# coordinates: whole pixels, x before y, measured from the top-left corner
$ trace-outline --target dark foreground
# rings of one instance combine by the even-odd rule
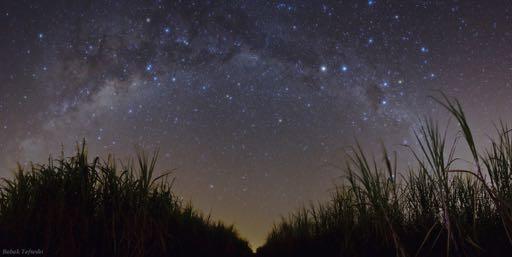
[[[477,257],[512,256],[512,132],[505,124],[499,125],[498,136],[485,151],[478,152],[464,114],[458,103],[445,99],[444,105],[459,123],[462,135],[473,158],[472,170],[459,170],[454,168],[455,148],[446,143],[445,133],[432,121],[426,121],[417,134],[418,151],[410,150],[417,161],[417,166],[399,174],[395,159],[383,151],[383,162],[370,160],[358,146],[353,149],[346,167],[346,184],[337,188],[330,202],[303,209],[282,220],[269,234],[266,243],[253,254],[247,242],[239,237],[234,228],[201,215],[174,195],[167,175],[153,176],[156,157],[150,159],[141,154],[136,162],[120,165],[110,158],[105,161],[97,159],[89,161],[83,145],[74,157],[51,160],[47,165],[33,165],[29,171],[19,168],[14,178],[3,180],[0,186],[0,245],[3,255],[86,256],[170,256],[207,257],[211,256],[308,257],[405,257],[434,256]],[[32,251],[24,254],[23,249]]]
[[[458,101],[444,97],[439,103],[445,107],[457,122],[461,143],[469,152],[472,159],[468,170],[457,169],[456,142],[448,144],[445,131],[440,130],[435,122],[427,119],[416,133],[416,148],[408,147],[417,163],[412,167],[398,172],[395,156],[390,156],[384,149],[381,160],[375,161],[367,156],[358,145],[347,156],[348,162],[345,169],[345,183],[334,193],[330,202],[320,205],[302,209],[276,225],[269,235],[266,244],[258,250],[258,255],[267,257],[290,256],[396,256],[400,257],[411,256],[512,256],[512,132],[506,124],[500,123],[497,127],[497,136],[487,149],[477,149],[465,115]]]
[[[14,179],[3,181],[0,198],[0,245],[4,255],[27,249],[34,250],[33,254],[42,254],[48,256],[185,256],[193,257],[222,256],[251,256],[252,252],[246,241],[240,238],[234,228],[212,220],[197,213],[191,206],[183,204],[171,191],[172,182],[168,181],[166,176],[153,179],[154,160],[141,156],[137,162],[119,168],[112,159],[101,163],[98,159],[88,162],[86,151],[82,147],[74,157],[52,161],[46,166],[35,165],[31,170],[19,169]]]

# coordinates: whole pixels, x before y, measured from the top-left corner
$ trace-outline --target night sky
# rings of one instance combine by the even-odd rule
[[[461,100],[478,135],[484,135],[498,117],[508,120],[512,101],[512,1],[500,1],[384,1],[378,0],[316,1],[40,1],[2,0],[0,6],[0,175],[9,177],[16,162],[45,161],[51,153],[58,156],[62,144],[67,154],[71,154],[76,142],[86,138],[92,155],[114,153],[119,159],[134,155],[136,146],[160,150],[159,170],[174,170],[176,192],[205,212],[236,226],[253,246],[260,246],[273,223],[302,205],[326,200],[342,174],[333,164],[343,163],[343,152],[357,137],[366,149],[379,150],[381,141],[389,147],[411,143],[419,118],[428,115],[438,116],[443,112],[428,96],[442,91]]]

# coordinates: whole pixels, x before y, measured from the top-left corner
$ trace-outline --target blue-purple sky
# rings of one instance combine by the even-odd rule
[[[507,121],[512,101],[512,1],[353,1],[41,1],[8,0],[0,2],[0,174],[7,177],[17,161],[44,161],[50,153],[58,155],[62,144],[69,155],[78,140],[87,139],[91,152],[104,157],[110,152],[121,158],[134,154],[136,144],[149,150],[160,148],[159,169],[176,169],[176,192],[205,212],[236,226],[255,247],[262,243],[273,222],[304,204],[326,200],[342,172],[329,165],[343,162],[343,151],[358,137],[366,149],[380,150],[380,140],[390,147],[413,141],[412,132],[421,116],[443,114],[428,96],[440,90],[461,100],[479,136],[492,127],[491,121],[501,117]]]

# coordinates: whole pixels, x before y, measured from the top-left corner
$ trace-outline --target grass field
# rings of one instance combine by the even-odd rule
[[[254,255],[262,257],[311,256],[382,256],[412,257],[421,256],[503,256],[512,251],[512,138],[509,127],[503,123],[497,126],[498,135],[487,149],[477,149],[465,115],[458,101],[444,97],[439,103],[448,109],[459,125],[461,144],[467,147],[472,157],[471,169],[463,170],[456,166],[456,142],[447,142],[446,131],[441,130],[436,122],[427,119],[416,133],[417,149],[410,149],[417,163],[405,171],[397,169],[397,156],[384,151],[382,161],[369,158],[357,144],[348,155],[344,171],[345,181],[337,187],[329,202],[303,208],[278,222],[269,234],[266,242]],[[103,161],[98,158],[88,160],[85,142],[71,158],[50,159],[46,165],[33,165],[29,170],[20,167],[12,179],[3,179],[0,189],[0,243],[3,249],[29,248],[40,249],[48,256],[246,256],[253,256],[247,241],[241,239],[234,228],[212,220],[196,211],[190,204],[185,204],[172,191],[173,180],[166,174],[155,176],[154,171],[157,155],[150,157],[140,153],[137,160],[123,164],[110,157]]]
[[[472,170],[460,170],[455,167],[456,142],[448,144],[445,131],[441,131],[435,122],[427,119],[416,134],[418,149],[411,149],[417,164],[405,172],[398,172],[394,157],[384,152],[382,161],[370,159],[358,144],[347,157],[348,161],[345,170],[345,183],[337,188],[330,202],[301,209],[283,220],[275,226],[268,236],[266,244],[257,250],[258,256],[272,257],[283,256],[495,256],[506,256],[511,253],[512,211],[512,138],[509,127],[502,123],[498,126],[498,137],[493,140],[490,148],[482,151],[477,148],[465,115],[458,101],[444,97],[438,102],[445,107],[460,125],[460,137],[472,156]]]
[[[246,241],[240,238],[234,228],[212,220],[198,213],[191,205],[183,203],[172,191],[172,180],[165,174],[158,177],[153,176],[156,159],[156,155],[150,159],[142,153],[136,161],[121,165],[112,158],[102,161],[97,158],[89,162],[85,144],[78,148],[76,155],[70,158],[51,159],[47,165],[33,165],[28,171],[20,167],[13,179],[4,179],[0,191],[0,242],[2,249],[39,249],[47,256],[196,256],[251,256],[252,252]]]

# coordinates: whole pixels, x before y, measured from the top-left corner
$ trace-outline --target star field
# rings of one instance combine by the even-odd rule
[[[351,0],[343,1],[3,1],[0,6],[0,171],[5,177],[16,162],[45,161],[50,153],[58,155],[62,144],[68,154],[77,141],[86,138],[91,152],[103,156],[110,152],[121,158],[134,155],[136,145],[148,150],[159,148],[160,153],[159,169],[175,169],[176,191],[196,206],[227,222],[236,224],[242,234],[255,246],[261,245],[274,220],[302,205],[326,199],[341,173],[330,164],[343,162],[342,152],[358,138],[366,149],[380,149],[380,140],[387,145],[407,144],[414,141],[412,132],[420,116],[440,114],[440,108],[427,97],[439,90],[461,99],[472,119],[486,121],[507,117],[512,98],[512,3],[508,1],[412,1]],[[477,132],[489,128],[476,123]]]

